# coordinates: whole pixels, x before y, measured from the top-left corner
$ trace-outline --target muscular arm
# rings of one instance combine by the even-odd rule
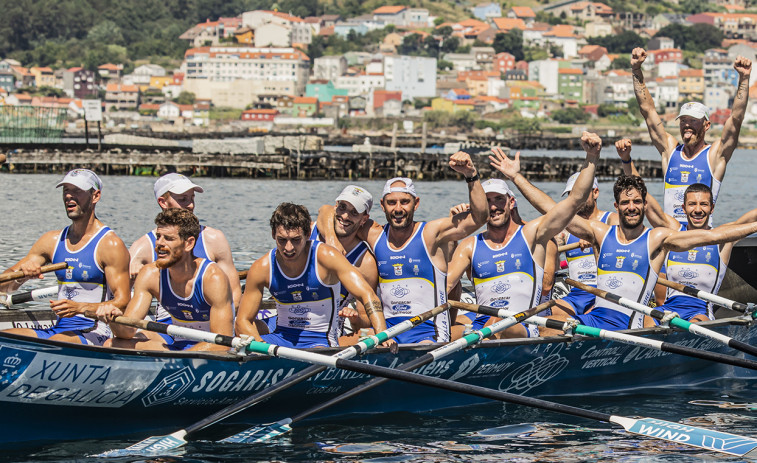
[[[61,230],[47,232],[34,243],[34,244],[27,255],[18,262],[2,273],[9,273],[19,271],[23,271],[26,276],[23,278],[10,281],[0,284],[0,292],[11,292],[16,290],[25,282],[32,278],[44,278],[44,275],[40,273],[41,266],[52,261],[56,243]]]
[[[653,144],[663,157],[664,168],[667,163],[667,157],[676,145],[676,139],[665,131],[663,123],[656,110],[654,102],[645,84],[643,72],[641,67],[646,57],[646,51],[641,48],[637,48],[632,51],[631,60],[634,92],[639,105],[641,114],[644,118]]]
[[[134,280],[143,266],[153,261],[153,247],[147,235],[143,235],[134,242],[129,249],[130,259],[129,271],[130,279]]]
[[[244,334],[253,336],[258,342],[262,340],[254,322],[262,302],[264,289],[269,283],[268,278],[270,267],[270,252],[253,263],[248,272],[246,282],[245,290],[241,298],[239,309],[238,309],[234,326],[236,334]]]
[[[730,159],[737,145],[741,127],[744,119],[748,103],[749,91],[749,83],[751,71],[751,61],[745,58],[739,56],[736,60],[734,67],[739,74],[739,79],[733,103],[731,115],[725,123],[719,145],[717,150],[715,159],[716,167],[720,167],[724,170],[726,164]]]
[[[153,297],[158,297],[159,293],[158,285],[159,277],[159,271],[153,263],[152,265],[143,266],[136,278],[133,289],[133,294],[125,310],[123,310],[115,306],[105,305],[99,308],[97,312],[98,317],[107,321],[122,314],[127,317],[142,320],[148,314]],[[115,337],[123,339],[132,339],[137,332],[136,328],[115,323],[111,323],[110,326]]]
[[[241,285],[239,279],[238,272],[234,264],[230,246],[224,234],[219,230],[208,227],[205,230],[206,239],[206,246],[209,252],[211,260],[215,262],[227,277],[232,293],[234,307],[238,307],[241,297]]]
[[[447,276],[447,286],[446,291],[448,293],[456,286],[471,264],[473,243],[475,242],[476,236],[465,238],[456,248],[448,265]]]
[[[684,252],[699,246],[710,245],[718,245],[739,240],[753,233],[757,233],[757,221],[745,224],[725,224],[710,230],[691,230],[674,232],[669,230],[662,241],[662,249],[669,251]],[[656,231],[661,229],[657,228]]]
[[[232,302],[232,291],[224,271],[218,265],[210,265],[203,278],[203,293],[210,306],[210,330],[211,332],[229,336],[233,336],[233,330],[234,318]],[[188,350],[215,351],[227,351],[227,347],[209,343],[199,343]]]

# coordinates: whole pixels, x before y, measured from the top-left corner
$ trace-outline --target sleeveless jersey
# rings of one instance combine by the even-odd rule
[[[683,224],[688,222],[683,208],[684,194],[687,187],[695,183],[701,183],[711,187],[714,204],[716,202],[721,184],[719,180],[714,178],[708,155],[711,145],[706,146],[692,160],[685,160],[682,155],[684,144],[677,146],[671,155],[665,175],[664,197],[663,206],[664,212],[672,216]]]
[[[529,246],[522,233],[522,226],[519,226],[508,242],[503,248],[496,250],[492,249],[486,242],[483,233],[477,235],[471,260],[471,275],[475,290],[477,304],[500,308],[506,308],[518,312],[534,306],[540,302],[544,272],[543,268],[535,263]],[[525,325],[530,337],[538,335],[538,329],[531,329],[532,325]]]
[[[329,346],[338,346],[338,308],[340,284],[328,285],[321,281],[317,269],[317,248],[322,243],[311,241],[309,245],[308,260],[303,271],[298,277],[290,278],[284,274],[276,261],[276,248],[270,252],[270,272],[269,277],[270,283],[269,290],[276,303],[277,311],[277,326],[274,333],[285,332],[286,335],[298,337],[302,334],[314,333],[318,336],[327,338]]]
[[[214,262],[203,258],[197,271],[191,293],[188,297],[180,297],[174,292],[170,282],[169,269],[160,269],[159,301],[164,309],[171,316],[171,323],[180,326],[206,331],[210,331],[210,304],[206,301],[203,291],[203,279],[209,265]]]
[[[360,241],[352,250],[345,255],[345,258],[354,266],[355,264],[369,249],[367,245],[364,241]],[[340,297],[339,308],[342,308],[352,302],[352,298],[343,286],[340,291]],[[321,237],[317,227],[313,225],[309,240],[321,242]]]
[[[596,287],[597,275],[597,266],[593,248],[590,247],[584,250],[577,248],[565,252],[568,265],[568,270],[570,278],[588,285]],[[569,233],[565,245],[576,243],[581,239]],[[611,213],[606,211],[599,220],[604,223],[607,223]],[[573,288],[570,292],[586,292],[577,288]]]
[[[708,245],[694,248],[688,251],[682,252],[669,251],[666,260],[667,278],[671,281],[693,287],[702,291],[717,294],[724,278],[727,265],[723,262],[719,245]],[[713,319],[712,304],[695,297],[689,296],[669,288],[667,292],[665,306],[678,306],[684,304],[687,311],[694,311],[705,314],[711,319]],[[680,228],[685,231],[686,226]]]
[[[53,254],[52,262],[68,262],[68,268],[56,271],[58,287],[58,299],[68,299],[78,302],[97,303],[112,299],[112,294],[108,288],[104,272],[97,261],[96,256],[97,249],[104,236],[112,231],[104,225],[79,251],[71,251],[68,247],[66,240],[69,229],[68,226],[61,232]],[[80,331],[98,336],[104,339],[112,336],[108,325],[79,314],[72,317],[57,318],[56,326],[61,325],[68,327],[73,331]],[[94,344],[103,344],[97,339]]]
[[[652,269],[648,242],[650,229],[646,229],[641,235],[631,242],[626,244],[620,243],[617,236],[618,225],[612,226],[602,241],[597,265],[598,269],[597,287],[620,296],[646,305],[653,293],[657,278],[657,273]],[[592,315],[598,308],[610,310],[621,316],[616,319],[619,324],[627,323],[627,326],[618,326],[617,329],[634,328],[640,328],[643,323],[643,317],[638,315],[632,310],[603,299],[598,299],[597,305],[588,315]]]
[[[382,302],[387,328],[447,302],[446,287],[446,273],[438,269],[433,263],[427,249],[422,236],[426,223],[421,221],[419,227],[407,242],[399,249],[392,249],[388,242],[389,225],[385,226],[382,233],[373,245],[374,254],[377,260],[379,277],[379,296]],[[438,342],[448,342],[450,337],[450,324],[448,312],[445,312],[396,337],[397,343],[414,343],[423,340],[430,340]]]

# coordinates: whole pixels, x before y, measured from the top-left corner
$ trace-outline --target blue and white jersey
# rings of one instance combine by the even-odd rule
[[[543,267],[535,262],[529,245],[523,235],[520,225],[502,249],[492,249],[487,243],[483,233],[477,235],[471,260],[471,277],[475,290],[477,304],[500,308],[506,308],[517,313],[540,304],[544,272]],[[538,329],[531,325],[525,325],[530,337],[538,336]]]
[[[642,304],[647,305],[652,295],[657,279],[657,273],[652,269],[648,242],[650,229],[645,229],[641,235],[628,244],[620,243],[618,237],[618,226],[612,226],[602,241],[597,264],[598,270],[597,287],[601,289]],[[597,299],[597,305],[588,315],[598,315],[603,312],[608,313],[613,312],[610,316],[614,318],[616,324],[615,329],[640,328],[643,324],[643,317],[638,315],[632,310],[603,299]]]
[[[322,243],[309,241],[308,260],[302,273],[295,277],[291,278],[284,274],[276,261],[276,248],[270,252],[270,259],[269,290],[276,303],[277,311],[277,326],[274,333],[287,332],[287,336],[307,337],[311,334],[317,337],[326,337],[329,346],[338,346],[338,313],[339,309],[338,305],[341,283],[331,285],[325,284],[318,275],[317,247]]]
[[[576,248],[565,252],[568,266],[569,277],[574,280],[591,286],[596,287],[597,275],[597,267],[593,247],[589,247],[586,249]],[[567,233],[566,245],[578,243],[580,239],[572,234]],[[606,224],[611,214],[610,212],[605,212],[599,220]],[[574,287],[570,292],[578,292],[585,293],[585,291]]]
[[[393,326],[447,302],[446,287],[446,274],[435,266],[427,249],[422,236],[426,223],[421,221],[418,228],[408,241],[399,249],[392,249],[388,242],[389,225],[385,226],[382,233],[373,245],[374,254],[377,260],[379,277],[379,296],[382,302],[387,327]],[[440,342],[447,342],[450,338],[450,321],[447,311],[396,337],[397,343],[413,343],[425,340]]]
[[[368,246],[364,241],[360,241],[354,248],[345,255],[346,259],[354,266],[363,255],[369,250]],[[340,292],[340,300],[339,307],[341,308],[349,304],[354,300],[343,286]],[[321,242],[322,241],[321,236],[316,226],[313,225],[309,240]]]
[[[61,232],[52,257],[54,263],[64,262],[68,263],[68,268],[55,272],[58,285],[58,299],[68,299],[76,302],[99,303],[113,298],[113,296],[108,287],[104,271],[101,267],[96,258],[98,246],[104,237],[111,232],[110,228],[104,226],[82,247],[76,251],[70,250],[67,243],[68,226]],[[112,335],[108,325],[78,314],[72,317],[58,318],[55,325],[50,331],[50,335],[64,331],[69,331],[86,333],[87,343],[99,345]],[[38,337],[46,337],[39,330]]]
[[[207,251],[205,247],[205,240],[203,239],[203,235],[206,228],[205,226],[201,226],[201,230],[192,252],[194,256],[199,258],[210,259]],[[156,237],[155,230],[152,230],[146,234],[147,237],[150,241],[152,248],[152,259],[153,263],[157,258],[157,255],[155,249],[156,241]]]
[[[719,180],[714,178],[712,167],[709,161],[708,155],[711,145],[707,146],[702,150],[691,160],[683,160],[682,153],[684,145],[682,144],[677,146],[671,155],[665,175],[665,181],[663,207],[664,212],[672,216],[684,225],[688,222],[683,207],[684,193],[687,187],[695,183],[701,183],[711,187],[713,198],[713,204],[716,202],[721,184]]]
[[[203,279],[207,269],[214,262],[203,258],[196,273],[191,293],[186,297],[177,296],[171,285],[169,269],[160,269],[159,300],[163,308],[171,318],[171,323],[180,326],[206,331],[210,331],[210,304],[206,301],[203,290]]]
[[[702,291],[717,294],[724,278],[727,267],[722,258],[719,245],[708,245],[694,248],[688,251],[680,252],[669,251],[666,259],[667,279],[671,281],[693,287]],[[679,311],[678,307],[688,313],[706,314],[710,319],[714,319],[712,304],[669,288],[667,292],[665,306],[669,309]],[[686,230],[687,226],[682,226],[681,230]],[[684,314],[679,313],[683,319]]]

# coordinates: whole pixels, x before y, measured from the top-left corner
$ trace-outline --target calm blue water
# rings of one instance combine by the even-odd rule
[[[273,442],[246,447],[200,442],[189,445],[180,455],[150,460],[127,458],[116,461],[214,462],[227,461],[326,461],[515,461],[740,461],[735,459],[648,439],[639,438],[602,423],[521,407],[496,403],[420,414],[388,414],[302,422],[289,434]],[[273,245],[268,224],[271,212],[282,200],[306,204],[314,218],[320,205],[331,202],[347,181],[306,181],[197,178],[196,182],[207,191],[198,195],[196,212],[202,222],[225,231],[239,269],[246,268]],[[695,400],[719,400],[741,404],[757,401],[757,397],[741,397],[737,391],[688,391],[677,394],[656,394],[616,397],[575,397],[554,399],[562,403],[618,415],[662,418],[757,437],[757,410],[746,408],[719,408],[688,403]],[[58,175],[0,175],[0,267],[5,268],[21,258],[42,232],[67,225],[59,191],[54,188]],[[105,177],[103,198],[98,207],[98,216],[121,236],[127,245],[150,229],[158,208],[152,193],[153,177]],[[754,151],[737,150],[729,166],[716,211],[718,223],[733,220],[757,204],[754,200],[755,180]],[[87,455],[132,444],[140,439],[132,436],[121,440],[97,441],[88,440],[0,454],[0,461],[101,462]],[[467,200],[464,181],[420,182],[417,188],[422,200],[416,218],[426,220],[447,215],[449,207]],[[611,182],[600,182],[600,208],[612,210]],[[541,182],[536,184],[555,199],[563,189],[563,183]],[[633,157],[654,159],[658,154],[650,147],[636,147]],[[384,181],[360,181],[378,198]],[[518,203],[525,220],[535,217],[534,210],[522,198]],[[658,179],[649,183],[649,190],[660,199],[663,184]],[[68,423],[49,423],[40,415],[40,426],[75,426],[76,416]],[[220,437],[239,429],[225,430],[221,424],[212,431]],[[381,223],[385,222],[377,204],[372,215]],[[614,151],[605,147],[605,156],[615,156]],[[107,426],[107,414],[103,414],[103,426]]]

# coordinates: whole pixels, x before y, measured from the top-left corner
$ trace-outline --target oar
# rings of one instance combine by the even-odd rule
[[[575,242],[575,243],[568,244],[560,246],[557,249],[558,254],[564,252],[575,249],[579,247],[579,242]]]
[[[65,269],[68,267],[68,263],[64,262],[42,266],[39,273],[45,273]],[[22,278],[26,275],[21,271],[17,271],[13,272],[0,274],[0,283],[2,283],[13,280]]]
[[[331,406],[349,399],[388,381],[386,378],[375,378],[330,400],[313,407],[292,417],[285,418],[276,422],[252,427],[221,440],[221,442],[232,443],[253,443],[265,441],[290,431],[292,423],[298,422]],[[411,371],[459,351],[479,342],[483,339],[521,322],[534,315],[555,305],[557,301],[551,300],[526,311],[518,313],[510,313],[502,320],[480,330],[471,333],[453,342],[425,354],[420,357],[396,367],[400,371]]]
[[[491,389],[384,367],[331,357],[320,354],[253,341],[248,347],[248,351],[335,368],[339,368],[365,374],[384,377],[476,396],[493,400],[509,402],[620,425],[628,432],[640,435],[693,446],[703,449],[745,457],[757,457],[757,439],[651,418],[633,418],[603,413]]]
[[[751,345],[682,319],[679,317],[675,317],[669,320],[670,325],[692,333],[712,339],[733,348],[749,354],[757,356],[757,347]],[[564,281],[570,285],[591,293],[596,296],[617,304],[652,317],[661,321],[665,315],[661,310],[654,309],[640,303],[576,281],[568,278]]]
[[[657,283],[685,294],[694,297],[737,311],[747,313],[749,314],[754,312],[757,307],[754,303],[749,303],[747,304],[735,301],[685,285],[661,278],[658,278]]]
[[[750,369],[757,370],[757,361],[740,358],[720,353],[682,346],[672,343],[654,340],[638,336],[586,326],[581,324],[573,325],[568,323],[542,317],[535,316],[529,318],[526,323],[564,331],[571,331],[576,334],[619,342],[686,356]],[[501,318],[509,316],[512,312],[506,310],[454,301],[450,301],[452,307]]]
[[[248,270],[243,270],[245,271],[238,271],[238,276],[240,280],[244,280],[247,278]]]
[[[185,428],[165,436],[152,436],[127,448],[107,451],[97,456],[118,457],[132,455],[149,455],[179,448],[187,443],[185,437],[218,422],[269,398],[275,394],[299,383],[325,370],[326,367],[313,365],[237,403],[231,405]],[[243,344],[240,337],[231,337],[184,327],[122,317],[117,317],[114,322],[140,328],[183,337],[187,339],[214,343],[236,348]],[[367,338],[362,339],[355,345],[348,347],[333,355],[334,358],[350,358],[363,353],[379,344],[424,322],[449,309],[450,305],[446,303]]]
[[[0,298],[0,303],[8,308],[15,308],[12,306],[32,301],[45,301],[58,296],[58,286],[51,286],[13,294],[9,294],[3,298]]]

